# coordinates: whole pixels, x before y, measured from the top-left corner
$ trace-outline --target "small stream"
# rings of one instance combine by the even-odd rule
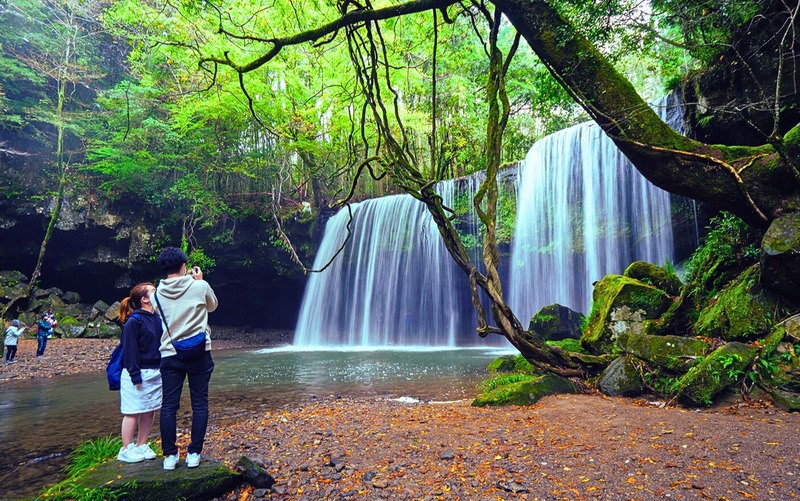
[[[460,349],[337,350],[301,351],[290,347],[264,350],[231,350],[214,352],[216,366],[210,389],[212,423],[287,405],[299,405],[318,397],[343,396],[386,398],[410,397],[422,400],[455,400],[471,398],[476,394],[476,385],[486,374],[485,367],[496,356],[511,352],[490,348]],[[67,453],[82,441],[120,431],[119,393],[108,391],[104,373],[94,373],[52,379],[13,381],[0,385],[0,498],[35,496],[42,486],[60,480]],[[189,412],[188,389],[185,389],[180,414],[185,418]],[[179,425],[189,424],[184,418]],[[158,422],[153,427],[157,436]]]

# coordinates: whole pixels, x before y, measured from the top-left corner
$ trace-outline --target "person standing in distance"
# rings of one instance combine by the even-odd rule
[[[157,263],[167,277],[160,281],[155,294],[155,303],[160,312],[163,329],[160,348],[163,397],[160,419],[160,427],[164,457],[163,469],[173,470],[178,464],[179,456],[176,444],[177,417],[184,380],[188,378],[192,413],[191,440],[186,458],[186,465],[190,468],[199,466],[209,415],[208,396],[209,384],[214,365],[211,354],[211,345],[208,326],[208,314],[217,308],[218,302],[213,290],[203,278],[202,270],[196,266],[187,274],[187,255],[180,249],[168,246],[158,256]],[[178,356],[174,345],[201,333],[205,333],[205,348],[200,355],[188,359]]]

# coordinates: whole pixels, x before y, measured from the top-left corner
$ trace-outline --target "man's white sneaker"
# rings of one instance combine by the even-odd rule
[[[174,470],[179,461],[179,457],[176,453],[176,455],[170,455],[165,457],[163,464],[163,469],[168,470]]]
[[[135,445],[131,443],[126,447],[121,448],[119,454],[118,452],[117,460],[130,463],[135,463],[143,461],[145,458],[139,451]]]
[[[200,462],[200,454],[196,453],[189,453],[186,459],[187,467],[191,468],[199,466]]]
[[[148,443],[146,443],[137,447],[140,454],[147,460],[151,460],[157,457],[156,453],[152,450]]]

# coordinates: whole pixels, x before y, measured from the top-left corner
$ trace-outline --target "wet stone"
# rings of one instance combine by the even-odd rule
[[[455,455],[453,451],[449,449],[446,449],[440,453],[439,458],[442,460],[450,460],[454,459]]]
[[[366,471],[361,477],[361,479],[365,482],[371,482],[376,475],[377,473],[374,471]]]

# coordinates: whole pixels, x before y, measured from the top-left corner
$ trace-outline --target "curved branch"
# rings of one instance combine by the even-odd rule
[[[238,72],[245,73],[252,71],[262,66],[274,58],[285,47],[314,41],[333,33],[345,27],[365,22],[383,20],[426,11],[434,9],[445,9],[449,6],[460,2],[460,0],[415,0],[407,3],[379,9],[360,9],[346,13],[336,20],[314,29],[299,33],[290,37],[270,38],[252,38],[252,40],[273,44],[273,47],[264,54],[244,64],[236,64],[226,56],[224,58],[210,57],[203,58],[201,62],[215,62],[229,66]]]

